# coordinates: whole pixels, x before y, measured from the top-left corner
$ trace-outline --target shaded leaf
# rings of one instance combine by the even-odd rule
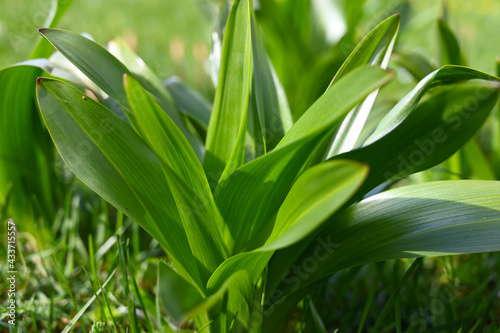
[[[192,277],[198,286],[203,285],[184,230],[168,184],[163,175],[160,164],[154,154],[129,125],[113,112],[69,85],[60,81],[48,79],[39,79],[37,89],[38,100],[42,114],[50,134],[62,158],[75,175],[99,195],[130,217],[152,235],[179,264],[178,271]]]

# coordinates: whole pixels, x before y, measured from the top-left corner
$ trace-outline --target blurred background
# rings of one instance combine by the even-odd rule
[[[277,11],[272,14],[278,23],[280,11],[288,10],[290,21],[283,20],[290,26],[290,36],[295,34],[294,28],[299,28],[299,39],[313,45],[307,50],[319,53],[338,43],[350,26],[355,27],[354,42],[358,41],[378,23],[392,14],[400,13],[402,18],[402,28],[396,44],[398,48],[417,53],[438,63],[437,18],[445,18],[453,31],[460,37],[460,45],[470,67],[494,73],[495,57],[500,55],[500,0],[455,0],[451,1],[421,0],[367,0],[363,1],[335,0],[297,0],[292,2],[294,8],[285,8],[286,1],[255,0],[254,5],[262,18],[268,14],[259,13],[259,8],[265,10],[269,7],[276,7]],[[208,59],[211,48],[211,33],[217,8],[221,1],[197,0],[75,0],[59,24],[59,28],[89,34],[102,46],[116,36],[124,38],[127,42],[162,79],[174,73],[208,96],[213,92],[208,73]],[[40,0],[6,1],[1,0],[0,5],[0,68],[21,61],[29,56],[35,39],[40,39],[35,30],[44,26],[50,1]],[[305,12],[311,12],[309,17],[312,22],[305,26],[297,19]],[[322,41],[317,39],[318,34],[310,30],[315,26],[320,26],[326,33]],[[269,50],[276,63],[278,56]],[[263,21],[272,21],[272,17],[265,17]]]

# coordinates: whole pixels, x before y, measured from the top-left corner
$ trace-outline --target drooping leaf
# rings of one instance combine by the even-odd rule
[[[121,106],[128,111],[128,105],[126,95],[123,86],[122,78],[125,73],[131,73],[126,67],[105,49],[89,39],[75,33],[58,29],[39,29],[39,33],[44,37],[72,63],[86,75],[100,88]]]
[[[370,173],[359,194],[361,196],[384,182],[400,178],[419,171],[425,170],[442,162],[454,153],[474,135],[484,122],[497,100],[498,94],[497,89],[477,86],[465,87],[444,88],[425,102],[421,104],[390,132],[376,141],[359,149],[335,157],[333,158],[350,159],[366,163],[370,166]]]
[[[367,263],[391,259],[454,254],[500,251],[500,184],[495,181],[441,181],[403,187],[376,195],[355,205],[336,217],[335,222],[319,236],[325,242],[339,245],[330,252],[315,252],[320,244],[313,242],[297,261],[297,265],[302,265],[307,261],[316,260],[315,270],[309,269],[306,277],[291,273],[283,279],[281,284],[278,288],[284,296],[339,270]]]
[[[183,135],[173,122],[136,79],[128,75],[124,75],[124,83],[131,110],[146,141],[161,162],[165,176],[170,186],[184,226],[192,253],[203,267],[202,278],[206,281],[210,275],[227,256],[227,250],[222,242],[221,233],[225,225],[216,206],[206,177],[201,164],[196,155]]]
[[[412,112],[419,102],[422,97],[431,89],[439,86],[453,84],[470,80],[477,79],[493,81],[500,80],[498,77],[466,67],[448,65],[436,70],[428,75],[418,83],[416,87],[410,92],[386,115],[377,128],[367,140],[364,145],[367,145],[379,139],[391,131],[407,117]]]
[[[233,171],[244,163],[247,115],[251,73],[251,24],[252,0],[236,0],[233,4],[227,23],[224,35],[218,81],[212,115],[208,128],[206,142],[206,153],[204,161],[204,167],[213,188],[219,181],[228,177]]]
[[[40,34],[50,41],[64,56],[80,70],[93,82],[123,108],[132,125],[136,128],[135,119],[131,116],[126,94],[123,85],[123,74],[132,74],[128,68],[104,48],[87,38],[72,32],[56,29],[39,29]],[[201,158],[203,155],[201,143],[186,127],[179,112],[172,103],[172,99],[159,80],[153,80],[150,75],[148,79],[152,81],[149,86],[153,91],[164,109],[186,137],[197,154]]]
[[[229,228],[229,233],[223,235],[230,253],[237,253],[244,249],[247,243],[268,221],[277,210],[301,169],[317,149],[318,144],[322,142],[335,128],[338,123],[350,109],[374,90],[390,80],[391,75],[377,67],[366,67],[352,72],[336,84],[311,107],[287,133],[275,150],[241,167],[225,181],[221,183],[215,193],[217,205]],[[359,81],[364,83],[362,87],[356,86]]]
[[[275,250],[286,247],[295,243],[306,237],[339,208],[354,194],[361,185],[368,173],[366,166],[348,161],[335,161],[322,163],[307,170],[298,177],[281,205],[276,218],[272,226],[272,230],[264,245],[257,250],[259,251]]]
[[[199,274],[198,268],[192,253],[168,184],[163,175],[159,161],[154,154],[130,126],[113,112],[69,85],[58,80],[46,79],[39,79],[37,89],[38,100],[42,114],[50,134],[62,158],[68,166],[86,185],[138,223],[148,232],[153,235],[164,248],[179,264],[177,268],[183,276],[190,276],[200,288],[204,287]]]

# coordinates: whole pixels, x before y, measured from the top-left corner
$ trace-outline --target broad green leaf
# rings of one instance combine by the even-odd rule
[[[221,180],[227,178],[233,171],[244,163],[247,114],[250,86],[251,68],[251,21],[252,4],[251,0],[235,0],[230,13],[225,30],[223,42],[219,76],[211,119],[208,127],[206,143],[206,152],[204,162],[204,166],[212,188]]]
[[[278,145],[279,147],[303,137],[313,132],[317,132],[330,127],[333,122],[339,118],[339,112],[332,106],[335,105],[342,110],[344,106],[351,104],[353,100],[360,101],[364,99],[371,92],[390,81],[393,75],[375,66],[366,66],[355,69],[337,82],[319,99],[314,103],[292,127]],[[329,110],[335,110],[335,112],[326,112]],[[363,82],[362,86],[359,82]],[[363,98],[358,97],[363,96]]]
[[[209,274],[214,271],[217,267],[227,256],[227,251],[222,243],[221,232],[225,225],[215,205],[210,188],[201,164],[196,155],[183,135],[173,122],[136,79],[128,75],[124,75],[124,83],[131,110],[136,119],[141,132],[144,133],[144,138],[162,163],[164,173],[170,187],[184,225],[184,229],[187,235],[193,254],[203,267],[202,278],[208,280]]]
[[[357,46],[338,71],[331,83],[330,86],[336,82],[347,73],[354,69],[368,64],[380,66],[382,69],[386,69],[394,46],[399,29],[400,19],[400,15],[395,15],[390,17],[375,27]],[[328,153],[327,158],[346,151],[353,149],[363,129],[378,94],[378,89],[370,95],[360,104],[355,107],[346,117],[340,126]]]
[[[450,156],[466,142],[480,128],[494,104],[497,93],[494,89],[482,87],[460,87],[450,90],[442,88],[438,93],[412,111],[395,129],[381,139],[364,147],[334,157],[334,159],[349,159],[368,164],[370,168],[370,173],[358,192],[349,203],[356,202],[377,186],[392,179],[396,179],[434,166]],[[305,240],[276,254],[278,266],[272,264],[269,284],[273,285],[276,276],[281,276],[293,263],[306,246],[315,239],[316,235],[312,235]],[[335,216],[330,222],[335,221]]]
[[[303,167],[316,150],[318,146],[334,129],[345,114],[371,92],[390,80],[390,74],[376,67],[367,67],[354,71],[336,84],[313,105],[303,116],[287,133],[275,150],[241,167],[217,188],[215,194],[217,205],[229,228],[228,233],[223,235],[231,255],[240,252],[246,245],[277,211],[295,179]],[[362,87],[356,85],[362,81]]]
[[[203,287],[197,265],[193,256],[173,197],[168,184],[163,175],[161,167],[155,155],[129,125],[113,112],[69,85],[57,80],[39,79],[37,89],[38,100],[42,114],[50,134],[62,158],[71,170],[91,189],[142,226],[146,231],[154,236],[162,246],[181,266],[176,268],[182,273],[191,276],[197,285]]]
[[[347,153],[336,156],[333,158],[357,160],[370,166],[370,173],[359,194],[361,196],[384,182],[400,178],[419,171],[427,169],[442,162],[454,153],[474,135],[484,122],[497,101],[498,93],[496,89],[478,86],[464,86],[451,89],[446,87],[439,89],[437,93],[425,102],[421,104],[390,132],[373,143]]]
[[[326,242],[338,245],[332,252],[315,252],[320,245],[316,242],[311,244],[296,263],[300,267],[305,267],[305,261],[316,260],[315,270],[310,269],[313,265],[308,263],[307,278],[300,278],[294,272],[287,276],[278,288],[284,296],[313,282],[343,269],[372,262],[400,258],[483,252],[500,251],[500,183],[496,181],[441,181],[403,187],[373,196],[355,205],[336,217],[335,222],[319,236]]]
[[[255,100],[255,108],[254,113],[257,113],[255,124],[259,129],[260,139],[257,133],[253,134],[256,139],[256,145],[262,145],[264,153],[273,149],[278,143],[292,124],[292,117],[287,104],[284,105],[280,104],[279,94],[278,90],[282,90],[279,81],[274,73],[274,70],[266,52],[259,27],[252,17],[252,48],[254,67],[254,72],[252,84],[252,96]]]
[[[316,229],[330,216],[345,204],[357,190],[367,174],[367,169],[362,165],[348,161],[335,161],[320,164],[309,169],[299,176],[284,201],[279,210],[275,221],[271,221],[260,236],[266,243],[261,246],[250,251],[238,254],[228,259],[220,265],[211,277],[207,286],[208,290],[219,288],[227,278],[236,271],[243,269],[248,270],[255,284],[275,250],[289,246],[299,241]]]
[[[498,77],[466,67],[448,65],[436,70],[428,75],[418,83],[416,87],[401,100],[383,119],[373,134],[369,137],[365,143],[367,145],[376,141],[391,131],[405,119],[414,109],[422,97],[431,89],[438,86],[452,84],[474,79],[489,80],[491,81],[500,80]]]
[[[35,67],[22,65],[5,68],[0,71],[0,202],[6,204],[6,196],[10,191],[9,209],[10,216],[16,220],[25,222],[27,227],[35,216],[40,216],[51,222],[55,216],[55,194],[59,185],[53,181],[55,175],[52,169],[53,159],[51,140],[43,125],[35,106],[35,95],[36,77],[42,73],[42,69]],[[41,211],[37,213],[34,209],[37,205]]]
[[[455,65],[467,65],[461,51],[457,40],[455,36],[448,25],[443,19],[439,19],[438,22],[439,39],[440,43],[441,60],[441,64],[444,65],[448,64]]]
[[[56,27],[62,17],[67,10],[73,2],[73,0],[51,0],[50,8],[48,12],[48,16],[43,26],[47,27],[52,28]],[[52,45],[44,39],[41,39],[36,46],[31,54],[30,59],[48,58],[53,51],[54,51]]]
[[[102,47],[87,38],[72,32],[56,29],[40,29],[39,32],[48,40],[72,63],[88,77],[93,82],[123,108],[126,112],[131,124],[136,128],[135,120],[130,114],[130,110],[123,84],[123,74],[132,74],[128,68],[110,53]],[[159,98],[160,103],[164,109],[184,134],[199,157],[203,156],[201,144],[198,139],[187,129],[179,112],[172,104],[171,98],[160,82],[152,80],[150,87],[155,93],[155,97]]]
[[[281,206],[273,223],[271,232],[266,242],[258,251],[274,250],[286,247],[295,243],[306,237],[339,208],[357,191],[368,174],[368,170],[366,166],[348,161],[333,161],[323,163],[313,167],[301,174],[292,186]]]
[[[39,29],[39,33],[44,37],[73,64],[87,76],[100,88],[121,106],[128,111],[128,105],[122,79],[124,74],[130,72],[126,67],[105,49],[89,39],[73,32],[56,29]]]

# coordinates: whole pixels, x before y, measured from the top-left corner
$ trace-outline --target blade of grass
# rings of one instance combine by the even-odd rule
[[[139,289],[136,281],[136,277],[131,260],[131,259],[128,247],[127,250],[127,259],[128,267],[130,274],[134,292],[137,299],[144,314],[147,330],[149,332],[153,332],[153,327],[149,317],[149,315],[144,303]]]
[[[69,333],[73,329],[75,324],[78,322],[85,312],[92,304],[95,301],[96,297],[100,295],[102,291],[108,284],[112,279],[114,276],[116,272],[116,268],[113,268],[113,269],[110,275],[107,279],[102,285],[100,283],[100,288],[86,303],[71,320],[61,333]]]

